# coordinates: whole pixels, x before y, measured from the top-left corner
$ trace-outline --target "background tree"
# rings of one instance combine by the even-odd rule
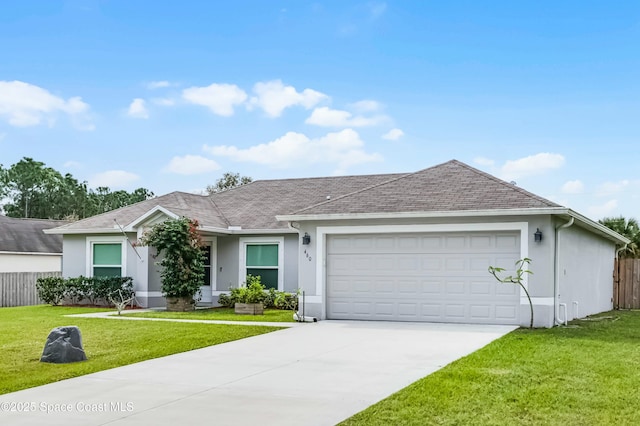
[[[222,178],[218,179],[214,185],[208,185],[206,190],[209,195],[220,192],[237,187],[243,185],[247,184],[253,181],[252,177],[244,176],[241,177],[239,173],[225,172]]]
[[[631,241],[624,250],[620,252],[620,257],[627,257],[636,258],[640,256],[640,227],[637,220],[633,218],[626,219],[622,216],[617,217],[606,217],[600,220],[599,223],[616,232],[626,237]]]
[[[26,157],[5,170],[0,164],[0,200],[7,198],[7,202],[0,206],[7,216],[16,217],[52,219],[81,219],[151,198],[155,195],[145,188],[139,188],[131,193],[124,191],[117,191],[113,192],[107,187],[100,187],[95,190],[89,189],[86,182],[80,182],[70,174],[64,175],[40,162]]]

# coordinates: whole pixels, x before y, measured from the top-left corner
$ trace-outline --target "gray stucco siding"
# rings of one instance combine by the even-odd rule
[[[558,273],[559,281],[559,302],[567,305],[567,319],[569,320],[613,309],[612,301],[613,293],[613,272],[616,247],[614,243],[575,225],[565,229],[560,230],[558,239],[559,251]],[[560,319],[563,320],[564,312],[560,312]]]
[[[86,236],[82,235],[65,235],[63,238],[63,250],[62,273],[65,278],[76,277],[82,275],[86,275]]]
[[[254,234],[256,235],[245,235],[219,236],[217,239],[217,278],[216,291],[227,291],[231,288],[237,287],[245,281],[239,283],[240,277],[240,238],[261,238],[266,236],[264,235]],[[269,234],[269,236],[284,238],[283,257],[283,285],[285,291],[294,292],[298,289],[298,251],[299,243],[297,234],[289,234],[277,235]]]
[[[216,291],[227,291],[231,288],[238,287],[239,245],[239,240],[237,236],[226,236],[217,238],[217,268]]]

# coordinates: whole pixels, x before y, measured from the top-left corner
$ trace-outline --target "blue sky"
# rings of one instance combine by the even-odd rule
[[[512,1],[318,1],[180,1],[29,0],[4,2],[0,20],[0,164],[8,166],[27,156],[95,185],[128,190],[144,186],[159,195],[175,190],[200,191],[229,170],[258,179],[353,174],[411,172],[456,158],[596,219],[612,215],[640,217],[640,3],[631,1],[516,2]]]

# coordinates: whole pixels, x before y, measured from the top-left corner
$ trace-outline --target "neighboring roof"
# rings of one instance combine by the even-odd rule
[[[34,219],[13,218],[0,215],[0,252],[25,253],[62,253],[62,236],[58,235],[46,235],[43,230],[58,226],[67,223],[66,221]]]
[[[302,220],[375,217],[446,216],[552,214],[575,218],[601,234],[620,241],[621,237],[601,225],[551,201],[455,160],[412,173],[269,180],[261,180],[208,196],[176,192],[79,221],[48,231],[52,233],[77,233],[120,232],[119,225],[130,231],[157,211],[197,219],[206,231],[228,233],[258,231],[288,231],[288,221]]]

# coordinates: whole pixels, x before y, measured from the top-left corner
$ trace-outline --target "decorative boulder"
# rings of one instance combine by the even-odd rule
[[[63,326],[54,328],[49,334],[40,361],[51,363],[69,363],[87,360],[82,344],[81,334],[78,326]]]

